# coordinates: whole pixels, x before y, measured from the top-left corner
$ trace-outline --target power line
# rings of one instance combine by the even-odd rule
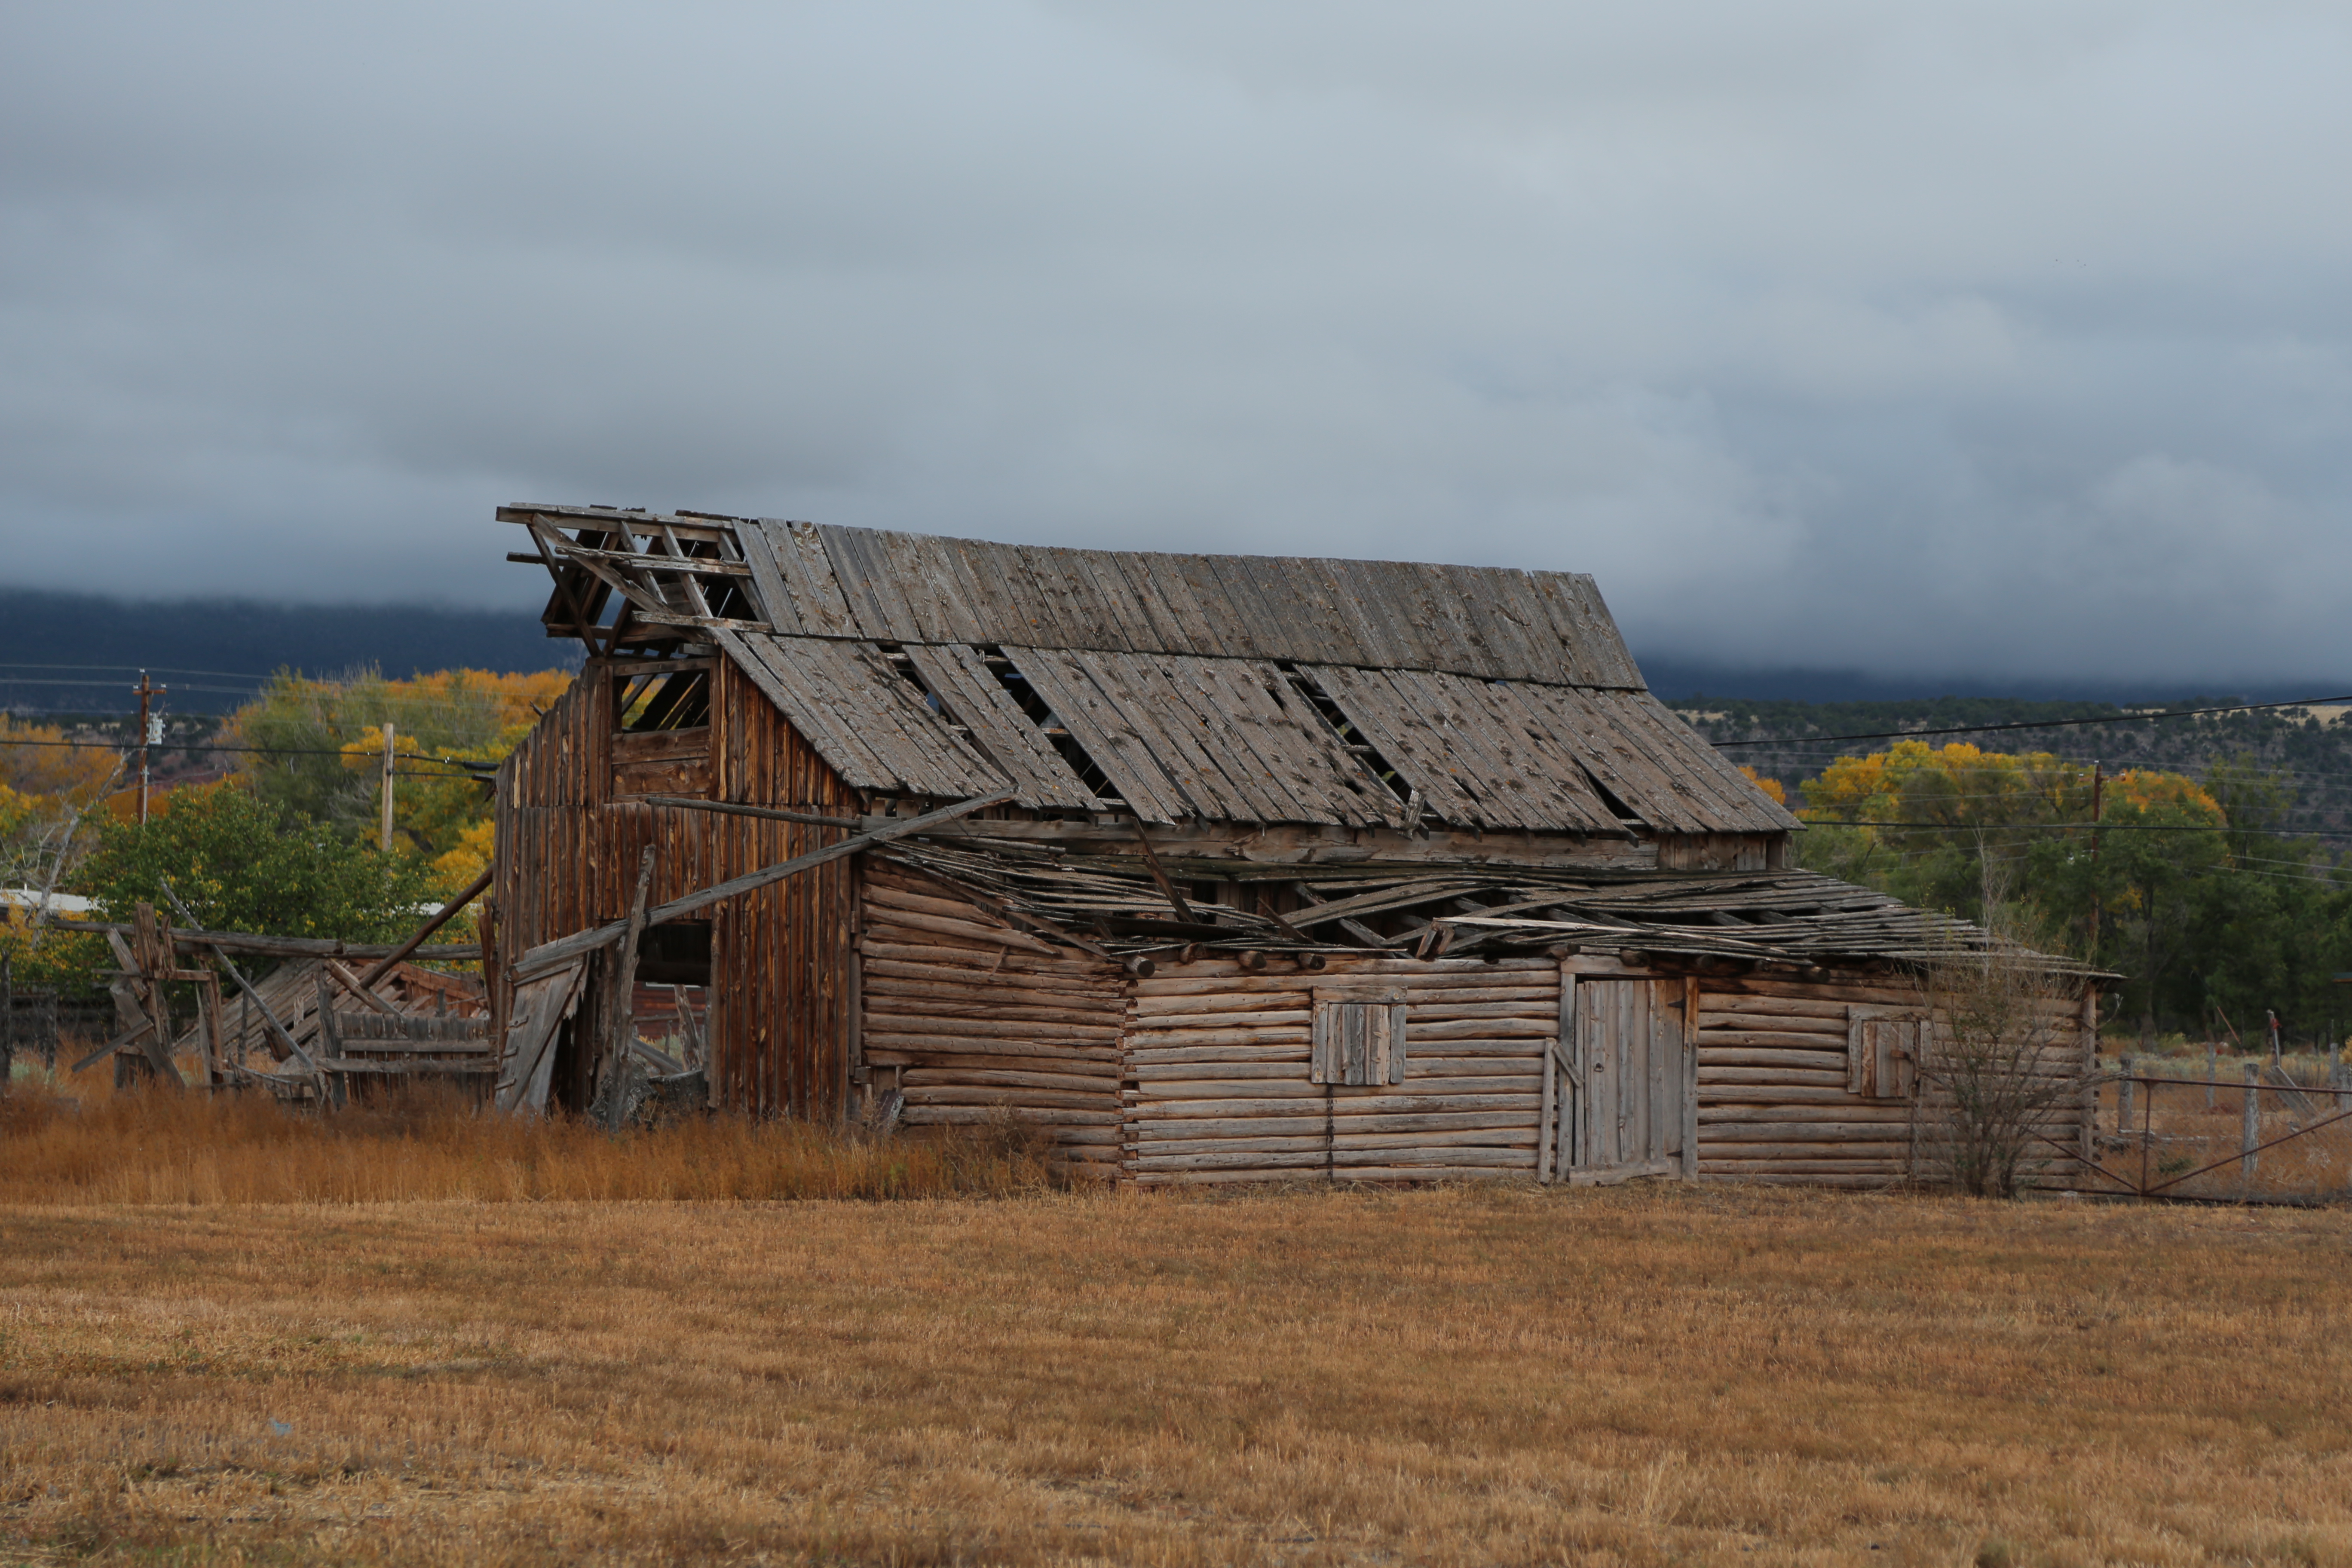
[[[2150,713],[2122,714],[2087,719],[2015,721],[1956,727],[1801,738],[1794,744],[1827,744],[1853,741],[1987,733],[1998,731],[2126,724],[2209,715],[2310,707],[2352,704],[2352,695],[2264,703],[2248,703]],[[1790,742],[1776,739],[1712,742],[1718,748],[1787,744]]]

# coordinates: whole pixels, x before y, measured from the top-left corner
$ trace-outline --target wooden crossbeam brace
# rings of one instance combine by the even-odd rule
[[[1017,790],[1010,786],[878,828],[671,900],[646,912],[646,922],[653,925],[679,919],[722,900],[762,888],[831,861],[1013,799]],[[550,973],[569,961],[623,939],[630,924],[625,919],[547,942],[526,952],[516,963],[511,976],[519,984]]]

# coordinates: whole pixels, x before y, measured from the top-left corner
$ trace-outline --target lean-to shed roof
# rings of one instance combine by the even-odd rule
[[[744,670],[853,788],[953,797],[1013,785],[1033,809],[1126,807],[1147,820],[1452,826],[1593,834],[1774,832],[1796,824],[1649,694],[1591,577],[1580,574],[1410,563],[1153,553],[1024,546],[763,520],[518,504],[499,516],[525,525],[558,584],[544,618],[604,652],[628,646],[631,630],[709,636]]]

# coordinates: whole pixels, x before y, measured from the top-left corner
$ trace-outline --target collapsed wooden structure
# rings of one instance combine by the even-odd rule
[[[1650,695],[1589,577],[1494,569],[1044,549],[694,514],[530,505],[500,509],[553,578],[547,629],[586,645],[583,673],[499,771],[494,893],[502,1106],[589,1105],[635,1034],[625,998],[645,978],[708,987],[710,1098],[730,1109],[831,1119],[881,1098],[917,1125],[1018,1116],[1046,1126],[1075,1165],[1130,1183],[1518,1174],[1589,1182],[1649,1173],[1870,1184],[1910,1172],[1921,1062],[1935,1030],[1921,966],[1990,946],[1977,930],[1787,866],[1792,819]],[[2064,985],[2051,1022],[2085,1084],[2095,976],[2025,954]],[[2073,1148],[2089,1125],[2073,1100],[2041,1132]]]

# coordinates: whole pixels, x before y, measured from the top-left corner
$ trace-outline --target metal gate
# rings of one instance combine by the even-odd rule
[[[1583,979],[1562,973],[1562,1027],[1552,1126],[1545,1142],[1559,1158],[1542,1163],[1570,1183],[1601,1184],[1652,1174],[1696,1177],[1696,1057],[1685,1021],[1692,989],[1685,980]]]

